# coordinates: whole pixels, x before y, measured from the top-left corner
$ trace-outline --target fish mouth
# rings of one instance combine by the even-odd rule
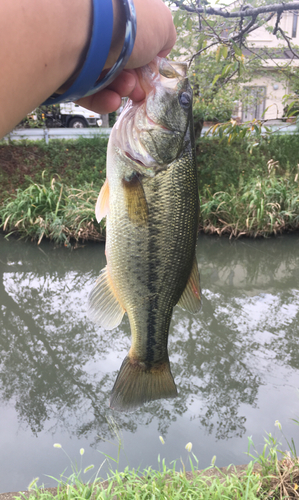
[[[113,132],[116,144],[125,156],[127,158],[146,171],[148,175],[154,175],[151,171],[161,167],[160,163],[148,152],[143,140],[144,134],[151,134],[151,131],[158,130],[156,129],[163,131],[163,134],[170,134],[173,132],[163,124],[157,123],[149,117],[146,108],[146,101],[141,101],[141,103],[135,103],[132,101],[128,101],[122,116],[115,125]]]
[[[114,143],[128,160],[133,162],[142,169],[145,169],[146,175],[151,175],[150,170],[156,171],[165,168],[164,154],[160,157],[159,152],[156,147],[156,138],[161,134],[168,144],[170,140],[169,137],[178,132],[169,127],[168,121],[153,111],[153,102],[155,102],[157,89],[166,88],[170,92],[175,92],[179,81],[185,78],[185,66],[177,64],[174,69],[167,61],[157,58],[152,64],[139,69],[141,86],[143,86],[146,96],[144,100],[137,102],[129,100],[122,112],[121,116],[116,123],[112,131]]]

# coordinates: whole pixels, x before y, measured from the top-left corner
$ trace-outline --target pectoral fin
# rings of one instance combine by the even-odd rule
[[[120,303],[115,293],[108,270],[106,266],[101,272],[94,288],[89,296],[89,315],[91,319],[105,329],[110,330],[119,325],[125,312],[125,310]]]
[[[100,191],[97,201],[95,209],[95,213],[97,221],[99,222],[108,214],[109,210],[109,187],[108,180],[106,179]]]
[[[138,175],[135,174],[130,180],[122,179],[123,187],[125,195],[126,206],[129,218],[134,224],[139,225],[146,225],[148,218],[148,207],[143,187]]]
[[[189,279],[185,288],[185,289],[178,302],[177,305],[186,310],[194,314],[199,312],[201,308],[201,296],[200,279],[196,257],[195,256]]]

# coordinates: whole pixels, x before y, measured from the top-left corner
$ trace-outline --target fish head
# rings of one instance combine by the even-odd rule
[[[129,100],[120,117],[116,123],[112,132],[111,139],[123,154],[136,164],[136,170],[144,175],[153,176],[160,170],[167,169],[168,165],[180,156],[186,147],[186,141],[190,142],[190,134],[186,134],[192,119],[192,90],[186,75],[186,63],[170,63],[164,59],[158,57],[150,64],[137,70],[140,82],[145,92],[146,96],[144,100],[137,103]]]

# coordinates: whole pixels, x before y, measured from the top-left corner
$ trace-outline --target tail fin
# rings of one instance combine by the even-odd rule
[[[168,359],[162,364],[154,366],[150,368],[143,363],[130,359],[128,355],[123,362],[116,380],[111,394],[110,403],[110,407],[119,411],[132,411],[146,402],[163,398],[172,398],[177,396],[177,389],[172,375],[170,369],[170,365]]]

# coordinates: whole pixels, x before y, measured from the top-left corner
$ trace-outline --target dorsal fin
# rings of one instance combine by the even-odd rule
[[[201,308],[201,294],[200,279],[196,257],[195,256],[193,263],[192,269],[186,286],[177,304],[177,305],[186,310],[194,314],[199,312]]]
[[[106,266],[101,272],[95,286],[89,296],[89,315],[91,319],[105,329],[110,330],[119,325],[125,312],[125,310],[120,303],[115,293],[108,270]]]
[[[109,211],[109,187],[108,180],[106,179],[100,191],[97,201],[95,209],[95,213],[98,223],[105,217],[106,217]]]

